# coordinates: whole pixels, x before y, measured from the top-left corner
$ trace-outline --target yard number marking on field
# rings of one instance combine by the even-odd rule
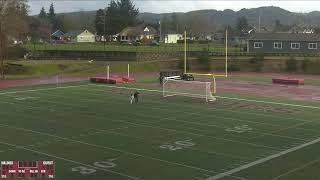
[[[117,159],[110,159],[106,161],[101,161],[95,162],[94,161],[93,166],[98,168],[107,169],[113,168],[117,166],[117,164],[112,161],[114,161]],[[86,175],[91,174],[96,172],[96,169],[95,168],[91,168],[84,166],[77,166],[79,167],[74,167],[70,169],[74,172],[78,172],[83,175]]]
[[[177,141],[172,144],[165,144],[160,146],[161,149],[169,149],[171,151],[181,150],[181,149],[194,146],[195,145],[197,145],[191,141],[193,140],[191,139],[186,139],[188,140]]]
[[[239,126],[236,126],[232,128],[225,129],[225,131],[230,132],[242,133],[247,132],[253,130],[253,128],[252,128],[247,125],[243,125]]]

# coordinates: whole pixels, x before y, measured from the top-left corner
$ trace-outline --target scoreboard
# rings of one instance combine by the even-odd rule
[[[55,162],[53,161],[1,161],[1,167],[0,172],[1,170],[1,176],[0,178],[54,178],[55,176]]]

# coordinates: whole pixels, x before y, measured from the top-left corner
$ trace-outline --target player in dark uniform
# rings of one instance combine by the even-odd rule
[[[135,103],[137,104],[139,100],[139,94],[140,94],[137,90],[134,94]]]

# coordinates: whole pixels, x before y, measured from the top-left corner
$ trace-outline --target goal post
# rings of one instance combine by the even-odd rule
[[[216,100],[215,96],[215,88],[216,90],[215,84],[215,80],[212,82],[192,81],[185,81],[178,77],[180,76],[172,76],[170,77],[165,77],[162,85],[163,87],[163,97],[176,96],[182,96],[198,98],[202,98],[206,100],[207,102]]]
[[[185,29],[184,34],[184,67],[184,74],[194,75],[205,76],[226,77],[225,78],[229,77],[228,76],[228,29],[226,29],[225,32],[225,53],[224,68],[224,72],[222,73],[202,73],[192,72],[188,72],[187,67],[188,65],[187,60],[188,62],[187,55],[187,41],[186,36],[187,32]]]

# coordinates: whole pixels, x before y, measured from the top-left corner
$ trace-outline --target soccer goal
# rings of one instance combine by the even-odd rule
[[[204,98],[207,102],[211,101],[215,101],[216,99],[213,94],[215,94],[215,80],[212,82],[191,81],[187,81],[181,80],[180,76],[173,76],[171,77],[165,77],[162,86],[163,84],[163,97],[176,96],[183,96],[199,98]]]

